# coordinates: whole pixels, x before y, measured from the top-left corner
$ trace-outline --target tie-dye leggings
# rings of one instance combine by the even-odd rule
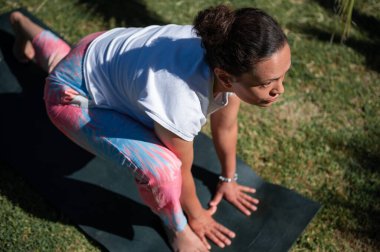
[[[159,141],[154,132],[129,116],[110,109],[92,108],[87,105],[89,97],[83,77],[83,60],[86,49],[91,41],[102,33],[97,33],[89,35],[83,39],[72,49],[62,40],[45,29],[31,41],[36,52],[36,60],[38,64],[50,73],[46,81],[44,96],[47,112],[54,125],[73,141],[85,149],[133,174],[140,194],[143,200],[162,220],[167,227],[176,231],[182,231],[187,223],[180,204],[181,180],[181,161]]]

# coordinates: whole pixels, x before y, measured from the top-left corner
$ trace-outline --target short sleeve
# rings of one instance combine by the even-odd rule
[[[145,113],[154,121],[186,141],[192,141],[199,132],[201,128],[206,122],[206,117],[202,110],[199,98],[196,92],[186,83],[182,80],[163,70],[159,72],[155,72],[150,78],[148,87],[149,89],[145,96],[139,99],[139,104],[144,107]]]

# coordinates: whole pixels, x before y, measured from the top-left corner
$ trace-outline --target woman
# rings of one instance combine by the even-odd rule
[[[211,248],[207,238],[222,248],[230,243],[235,234],[212,218],[221,199],[227,200],[248,216],[257,209],[258,200],[250,195],[255,189],[237,184],[236,165],[237,117],[240,101],[267,108],[284,92],[283,81],[291,63],[289,46],[285,35],[274,19],[259,9],[249,8],[233,10],[226,6],[221,5],[203,10],[196,16],[193,26],[166,25],[141,28],[116,28],[106,32],[99,32],[86,36],[72,49],[60,39],[40,27],[18,12],[12,13],[10,19],[16,34],[14,54],[21,61],[33,59],[49,73],[46,83],[44,97],[48,114],[52,122],[67,136],[80,146],[128,171],[132,171],[140,194],[145,203],[161,218],[167,230],[174,251],[206,251]],[[222,169],[216,193],[207,210],[202,207],[197,197],[191,169],[193,158],[193,139],[205,123],[209,114],[213,138]]]

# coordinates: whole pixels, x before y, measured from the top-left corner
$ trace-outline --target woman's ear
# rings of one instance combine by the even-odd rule
[[[216,78],[218,83],[224,88],[229,89],[232,87],[232,81],[233,83],[235,79],[233,76],[222,69],[218,68],[214,68],[214,72],[215,78]]]

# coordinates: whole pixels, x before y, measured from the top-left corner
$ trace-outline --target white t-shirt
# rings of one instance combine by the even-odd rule
[[[86,53],[84,61],[84,77],[91,101],[92,106],[113,109],[120,112],[125,113],[152,129],[154,121],[185,140],[192,141],[206,121],[207,115],[228,103],[228,93],[222,93],[213,98],[213,76],[210,68],[205,60],[205,52],[201,45],[201,40],[193,30],[193,26],[166,25],[164,26],[151,26],[143,28],[116,28],[109,31],[96,38],[90,45]]]

